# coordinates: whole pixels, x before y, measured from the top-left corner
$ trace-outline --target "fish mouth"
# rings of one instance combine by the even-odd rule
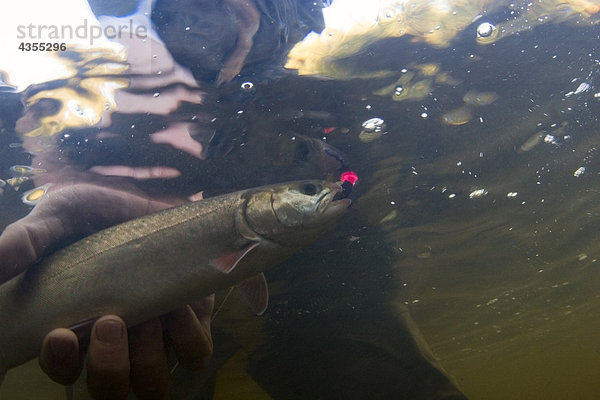
[[[342,214],[350,207],[352,200],[343,196],[343,189],[341,185],[337,183],[329,183],[327,186],[328,190],[317,200],[317,208],[320,213],[325,216],[337,216]]]

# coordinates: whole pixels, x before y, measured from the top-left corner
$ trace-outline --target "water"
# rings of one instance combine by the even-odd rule
[[[187,101],[168,113],[132,111],[114,115],[105,136],[75,120],[64,133],[25,140],[25,149],[9,144],[23,141],[13,126],[20,113],[17,97],[4,97],[1,179],[10,179],[10,166],[24,164],[48,170],[18,188],[6,187],[1,198],[3,225],[29,211],[19,197],[29,189],[58,180],[106,182],[86,169],[96,165],[165,166],[181,172],[176,178],[135,180],[137,188],[154,197],[184,197],[204,189],[206,196],[277,181],[314,177],[335,180],[346,167],[359,173],[350,214],[330,233],[267,275],[272,296],[266,316],[253,318],[238,298],[229,299],[214,321],[216,349],[225,349],[216,378],[214,399],[245,398],[267,399],[326,398],[427,398],[432,390],[440,394],[449,382],[429,364],[423,338],[445,371],[469,399],[595,399],[599,344],[594,335],[600,323],[594,311],[598,303],[598,191],[599,71],[597,3],[488,5],[482,18],[480,4],[456,5],[456,14],[436,14],[420,3],[401,14],[404,34],[386,29],[386,14],[396,16],[397,9],[382,2],[378,25],[366,12],[357,36],[333,34],[327,54],[340,55],[323,61],[290,65],[303,73],[317,73],[319,78],[280,73],[278,57],[248,65],[239,78],[219,89],[200,81],[202,106],[193,98],[196,88],[186,80]],[[34,365],[11,371],[0,392],[3,399],[33,398],[24,389],[63,399],[62,389],[49,384]],[[185,121],[201,149],[171,147],[147,135]],[[376,135],[365,141],[363,124],[374,117],[384,121]],[[165,99],[168,93],[163,84],[139,89],[154,99]],[[206,63],[203,80],[215,79],[217,73]],[[32,127],[22,120],[15,128],[23,133]],[[494,37],[483,23],[492,23],[499,36]]]

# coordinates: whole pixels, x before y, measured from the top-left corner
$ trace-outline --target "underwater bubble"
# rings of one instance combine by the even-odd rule
[[[385,132],[386,125],[383,119],[375,117],[363,122],[362,126],[363,128],[358,137],[360,141],[366,143],[371,142],[380,138]]]
[[[589,83],[585,82],[583,82],[577,87],[574,93],[574,94],[578,94],[589,90],[591,86]]]
[[[477,43],[485,45],[490,44],[494,42],[498,39],[499,34],[499,30],[492,24],[488,22],[484,22],[477,27],[477,31],[476,38]]]
[[[24,193],[21,199],[24,204],[33,206],[37,204],[46,193],[51,184],[45,184],[45,185],[32,189]]]
[[[383,135],[386,127],[384,120],[376,117],[366,120],[362,125],[363,128],[358,135],[358,140],[364,143],[368,143],[378,139]]]
[[[546,134],[546,136],[544,138],[544,142],[548,144],[557,144],[557,140],[556,140],[555,136],[554,136],[550,134]]]
[[[386,127],[384,120],[380,118],[376,117],[363,122],[362,126],[364,131],[371,132],[382,132]]]
[[[579,167],[573,174],[575,177],[579,177],[585,173],[586,169],[586,168],[582,166],[583,167]]]
[[[484,38],[489,37],[493,32],[496,29],[494,25],[488,22],[484,22],[477,27],[477,35]]]
[[[483,189],[477,189],[472,191],[469,195],[469,199],[476,199],[481,198],[489,193],[488,192],[486,189],[482,188]]]
[[[245,91],[250,91],[254,88],[254,84],[252,82],[248,81],[247,82],[243,82],[240,86],[241,89]]]
[[[257,89],[254,83],[250,81],[246,81],[240,84],[240,94],[239,92],[240,101],[248,101],[252,99],[255,95],[257,91]]]
[[[392,96],[392,100],[395,101],[401,101],[406,99],[409,98],[410,91],[410,87],[405,88],[400,86],[397,86]]]

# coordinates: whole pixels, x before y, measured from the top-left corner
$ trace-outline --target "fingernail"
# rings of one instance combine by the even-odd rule
[[[106,345],[118,345],[121,341],[123,337],[123,331],[122,324],[117,321],[109,320],[99,322],[95,330],[97,339],[101,342]]]

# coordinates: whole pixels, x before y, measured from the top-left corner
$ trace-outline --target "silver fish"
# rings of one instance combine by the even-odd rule
[[[343,215],[351,203],[350,199],[340,199],[341,185],[321,181],[298,181],[244,190],[171,208],[103,230],[58,251],[0,286],[0,373],[36,357],[46,334],[57,327],[73,327],[90,322],[105,314],[118,314],[131,326],[168,312],[193,300],[235,285],[259,314],[266,309],[268,293],[262,272],[276,265],[318,237]]]

